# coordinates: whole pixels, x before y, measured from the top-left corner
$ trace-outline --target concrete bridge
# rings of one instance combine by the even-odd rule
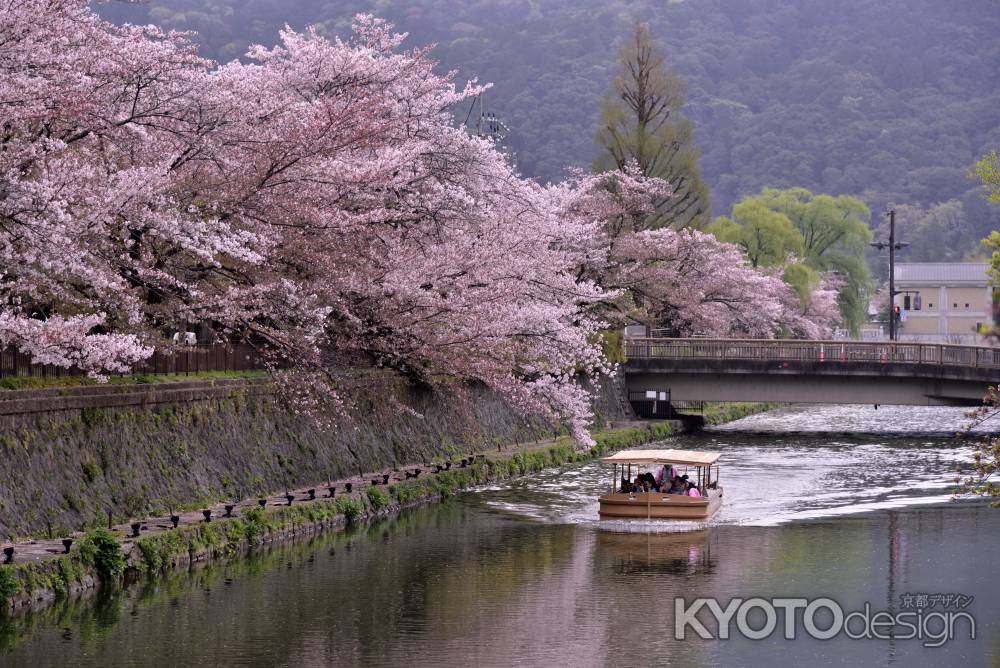
[[[801,403],[853,403],[913,405],[979,405],[989,385],[1000,385],[1000,348],[919,343],[832,341],[635,338],[629,336],[626,340],[625,384],[631,400],[642,400],[653,392],[659,401],[759,401]]]

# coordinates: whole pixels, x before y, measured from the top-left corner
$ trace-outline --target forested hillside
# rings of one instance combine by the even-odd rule
[[[802,186],[819,193],[858,195],[877,214],[891,203],[921,217],[920,234],[934,234],[937,222],[948,225],[949,248],[924,243],[920,259],[954,259],[975,249],[977,239],[1000,226],[996,209],[989,211],[967,172],[976,158],[1000,140],[1000,7],[995,0],[738,0],[609,1],[605,0],[341,0],[154,0],[144,5],[99,5],[99,12],[116,21],[152,22],[167,28],[198,31],[205,55],[224,61],[241,56],[250,42],[273,44],[284,22],[296,28],[317,22],[330,34],[345,34],[354,12],[373,12],[409,32],[412,47],[434,42],[441,67],[494,83],[487,103],[512,129],[508,142],[523,173],[544,181],[560,178],[567,163],[589,168],[595,154],[593,139],[600,97],[608,87],[618,43],[635,21],[647,21],[688,85],[687,113],[692,119],[715,215],[727,214],[735,201],[764,187]],[[900,217],[904,237],[909,221]]]

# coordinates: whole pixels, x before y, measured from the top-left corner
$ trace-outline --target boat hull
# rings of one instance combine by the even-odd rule
[[[614,493],[599,497],[599,514],[602,519],[659,519],[682,520],[706,520],[713,516],[721,507],[722,489],[709,490],[708,496],[694,497],[653,492],[632,494],[626,493]]]

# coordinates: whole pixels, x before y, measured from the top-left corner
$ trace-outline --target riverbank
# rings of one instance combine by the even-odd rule
[[[205,504],[204,508],[89,531],[64,538],[34,540],[14,544],[13,564],[0,566],[0,609],[17,610],[42,608],[62,598],[80,596],[114,583],[132,583],[147,577],[182,570],[199,563],[223,563],[237,559],[261,545],[304,538],[444,499],[462,490],[572,462],[586,461],[617,450],[659,440],[678,432],[678,423],[664,422],[594,432],[595,446],[580,452],[568,437],[498,447],[499,452],[481,451],[433,467],[434,471],[412,464],[389,473],[376,472],[330,481],[325,484],[229,503]],[[728,408],[733,420],[749,413],[749,405]],[[728,409],[717,409],[715,416],[724,417]]]
[[[543,470],[548,467],[591,459],[612,451],[658,440],[675,433],[675,425],[666,422],[637,427],[615,429],[594,433],[596,445],[585,451],[576,450],[568,437],[510,446],[499,453],[473,453],[437,472],[421,470],[419,477],[411,477],[420,466],[409,466],[389,476],[389,484],[381,484],[383,473],[371,473],[366,485],[361,477],[337,480],[320,487],[291,490],[285,494],[244,500],[238,503],[207,505],[203,510],[166,517],[151,517],[128,526],[94,529],[76,538],[36,540],[14,545],[15,564],[0,566],[0,608],[12,609],[45,606],[64,596],[77,596],[105,585],[183,569],[200,562],[224,562],[242,556],[258,545],[301,538],[439,500],[481,484]]]
[[[787,405],[779,403],[757,402],[735,402],[733,403],[724,403],[706,404],[702,411],[705,426],[716,426],[756,414],[769,411]]]

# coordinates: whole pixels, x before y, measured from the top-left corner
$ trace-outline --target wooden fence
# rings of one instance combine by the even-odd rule
[[[257,370],[266,368],[263,360],[255,348],[248,344],[214,344],[210,345],[184,345],[156,350],[151,357],[135,364],[130,373],[135,374],[188,374],[210,371],[236,371]],[[85,375],[81,369],[34,363],[29,355],[7,348],[0,351],[0,378],[13,376],[47,378]]]

